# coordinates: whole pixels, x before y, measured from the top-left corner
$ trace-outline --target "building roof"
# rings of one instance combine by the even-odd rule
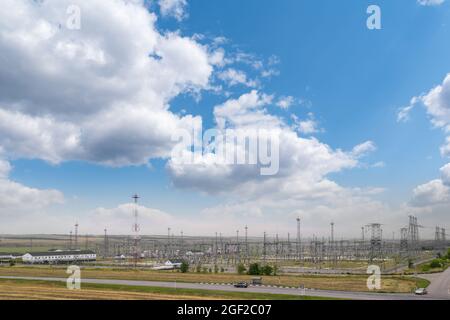
[[[0,256],[11,256],[15,257],[17,256],[21,256],[24,254],[22,253],[16,253],[12,252],[8,253],[0,252]]]
[[[179,259],[170,259],[166,262],[168,263],[177,264],[181,264],[183,261]]]
[[[30,252],[26,254],[30,254],[32,256],[53,256],[72,255],[81,255],[90,254],[94,254],[96,253],[90,250],[76,250],[72,251],[61,251],[41,252]]]

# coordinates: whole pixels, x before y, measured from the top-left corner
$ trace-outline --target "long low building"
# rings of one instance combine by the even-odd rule
[[[96,261],[96,255],[93,251],[87,250],[78,250],[74,251],[59,251],[39,252],[27,253],[23,255],[22,260],[24,263],[37,264],[54,264],[59,263],[82,262],[89,262]]]
[[[0,253],[0,261],[6,261],[13,260],[17,259],[22,258],[23,254],[17,253]]]

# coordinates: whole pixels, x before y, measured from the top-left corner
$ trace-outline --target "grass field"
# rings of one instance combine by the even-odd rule
[[[419,273],[426,274],[435,273],[439,273],[445,271],[450,265],[450,261],[446,261],[448,262],[442,264],[442,266],[436,268],[432,268],[429,263],[425,263],[418,265],[411,269],[407,269],[404,274],[415,274]]]
[[[242,281],[249,281],[251,277],[244,275],[243,276],[231,274],[211,274],[193,273],[165,272],[134,270],[123,270],[86,268],[82,270],[82,278],[101,279],[143,280],[152,281],[157,281],[202,283],[232,283]],[[269,285],[292,286],[296,287],[303,285],[308,288],[328,290],[334,290],[368,292],[366,284],[367,276],[361,275],[338,275],[334,276],[316,275],[295,276],[293,275],[283,275],[281,276],[275,276],[263,277],[263,284]],[[32,266],[34,267],[15,266],[13,267],[0,267],[0,276],[56,277],[67,277],[65,268],[42,266],[44,267]],[[414,288],[423,286],[419,279],[409,277],[393,276],[383,276],[381,292],[410,293]]]
[[[0,250],[0,252],[5,253],[19,253],[23,254],[27,253],[31,251],[29,247],[1,247]],[[52,247],[44,246],[33,246],[33,252],[46,252],[53,248]]]
[[[320,300],[325,299],[305,296],[283,295],[242,292],[210,291],[203,290],[164,288],[94,284],[82,284],[82,290],[67,290],[65,283],[55,282],[20,280],[8,280],[0,279],[0,300],[19,300],[23,299],[28,300],[86,300],[229,300],[305,300]]]

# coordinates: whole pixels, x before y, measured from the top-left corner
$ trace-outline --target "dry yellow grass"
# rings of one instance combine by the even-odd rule
[[[34,283],[30,284],[24,283],[19,283],[15,281],[2,281],[0,284],[0,300],[86,300],[202,300],[206,297],[199,297],[192,295],[179,295],[155,293],[116,291],[109,289],[102,290],[98,289],[68,290],[62,286],[51,283],[39,284]]]
[[[190,273],[183,274],[178,272],[163,272],[136,270],[91,269],[82,269],[82,277],[86,279],[108,279],[137,280],[178,282],[205,283],[232,283],[242,281],[249,281],[250,276],[244,275],[243,276],[231,274],[212,274]],[[290,275],[284,275],[280,276],[263,277],[263,283],[267,285],[296,286],[303,285],[308,288],[328,290],[358,291],[363,292],[368,291],[366,284],[367,276],[357,275],[335,275],[331,276],[319,275],[298,276]],[[34,267],[0,267],[0,276],[54,277],[67,277],[64,268]],[[402,293],[411,292],[416,286],[415,280],[410,278],[404,278],[397,276],[383,276],[382,281],[382,291]]]

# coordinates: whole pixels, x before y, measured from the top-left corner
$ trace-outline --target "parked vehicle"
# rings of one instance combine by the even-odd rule
[[[426,295],[428,293],[426,289],[424,288],[420,288],[416,290],[415,289],[415,294],[418,295]]]
[[[240,283],[236,283],[235,282],[234,287],[239,288],[248,288],[249,284],[246,282],[238,282]]]

